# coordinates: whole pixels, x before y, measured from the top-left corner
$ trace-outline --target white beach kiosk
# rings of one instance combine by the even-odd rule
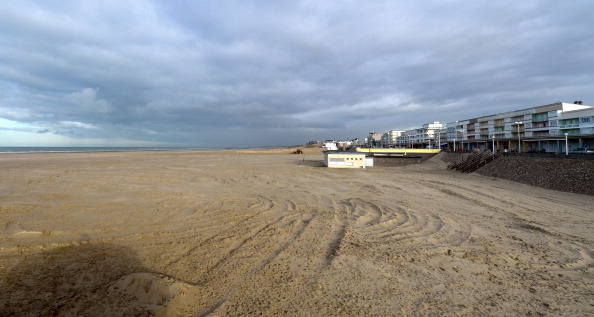
[[[325,151],[324,154],[324,163],[327,167],[334,168],[364,168],[367,166],[372,166],[372,159],[371,161],[371,165],[369,165],[366,159],[366,153],[356,152],[343,152]]]

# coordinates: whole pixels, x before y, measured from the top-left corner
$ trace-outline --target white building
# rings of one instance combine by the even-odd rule
[[[402,130],[390,130],[382,135],[380,143],[382,148],[389,148],[396,147],[397,145],[397,140],[400,135],[405,131]]]
[[[457,149],[463,148],[469,150],[476,148],[485,149],[491,149],[495,144],[495,149],[525,152],[532,150],[544,150],[548,152],[559,152],[565,139],[565,132],[569,137],[571,146],[576,147],[592,146],[594,135],[594,107],[584,105],[580,102],[566,103],[559,102],[551,104],[513,111],[447,123],[447,142],[451,149]]]
[[[466,149],[471,150],[475,148],[518,151],[531,151],[562,152],[565,147],[565,133],[570,148],[594,147],[594,107],[585,105],[580,100],[573,103],[565,103],[561,102],[458,121],[450,122],[445,126],[439,122],[427,123],[418,128],[406,130],[393,130],[383,133],[372,132],[364,139],[352,142],[353,146],[411,148],[448,148],[452,150]]]
[[[441,123],[436,121],[436,122],[424,124],[422,127],[414,129],[403,131],[397,139],[397,143],[398,147],[436,148],[437,144],[439,138],[440,140],[440,132],[443,127]]]
[[[368,164],[365,153],[357,152],[324,152],[324,162],[327,167],[334,168],[365,168]],[[370,164],[371,167],[373,165],[372,160]]]
[[[325,142],[324,144],[324,148],[328,151],[338,151],[337,143],[335,142]]]

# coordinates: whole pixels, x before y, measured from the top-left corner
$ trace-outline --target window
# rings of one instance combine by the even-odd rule
[[[532,115],[532,122],[541,122],[548,121],[548,112],[544,112],[542,113],[537,113]]]
[[[581,119],[581,123],[590,123],[591,121],[591,117],[582,117]]]
[[[579,118],[573,118],[575,119],[570,119],[560,120],[559,123],[559,128],[564,129],[578,128],[579,126]],[[569,130],[564,132],[568,132],[569,134]]]

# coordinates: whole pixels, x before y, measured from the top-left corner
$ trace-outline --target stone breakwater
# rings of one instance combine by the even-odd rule
[[[477,173],[481,175],[494,177],[518,182],[547,189],[570,192],[594,196],[594,160],[568,159],[540,158],[522,157],[502,157],[478,170]]]

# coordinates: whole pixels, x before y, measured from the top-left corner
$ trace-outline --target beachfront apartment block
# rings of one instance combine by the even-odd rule
[[[584,105],[580,100],[573,103],[558,102],[546,105],[511,111],[469,119],[450,122],[444,125],[437,121],[425,124],[421,127],[407,130],[392,130],[381,135],[381,142],[367,142],[369,147],[398,148],[437,148],[453,150],[491,149],[526,152],[530,151],[561,152],[565,151],[566,139],[569,148],[573,149],[577,148],[594,147],[594,106]],[[378,140],[380,134],[373,132],[367,140]]]
[[[439,122],[425,123],[422,127],[403,131],[400,134],[396,139],[395,145],[398,147],[418,147],[437,148],[439,143],[444,140],[441,140],[443,125]]]
[[[533,151],[562,152],[565,147],[566,138],[570,148],[594,146],[594,107],[585,105],[577,100],[574,104],[561,102],[486,116],[446,123],[447,146],[451,149],[458,149],[463,148],[467,150],[478,148],[483,150],[490,149],[515,151],[524,152]]]
[[[382,135],[381,140],[381,147],[386,148],[395,147],[397,143],[397,139],[406,131],[402,130],[390,130]]]

